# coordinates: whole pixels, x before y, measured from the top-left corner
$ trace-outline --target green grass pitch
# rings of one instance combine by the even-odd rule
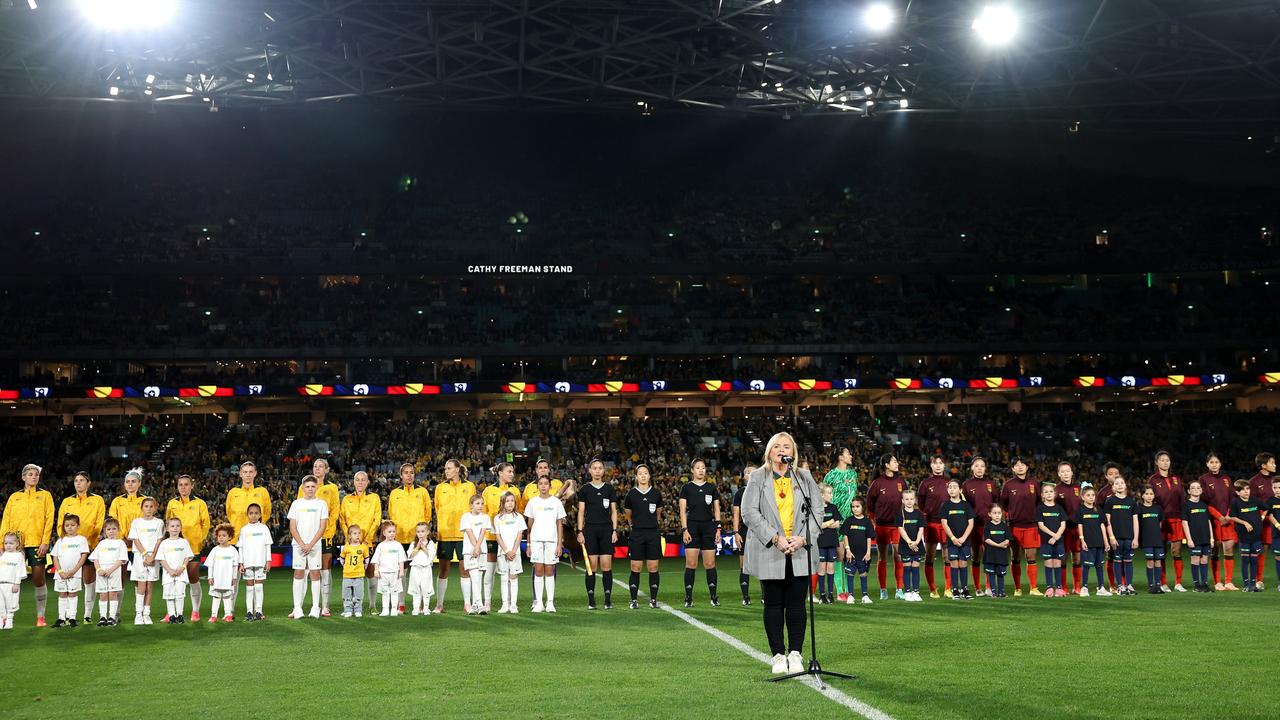
[[[442,616],[288,621],[291,592],[288,572],[276,571],[268,582],[265,623],[133,627],[131,592],[127,593],[125,624],[115,628],[35,629],[31,586],[26,584],[17,629],[0,633],[0,684],[4,718],[93,717],[310,718],[483,717],[580,718],[839,717],[849,711],[800,683],[767,684],[768,667],[661,609],[627,610],[627,590],[615,588],[615,610],[588,612],[581,571],[560,566],[556,616],[528,614],[532,593],[527,575],[521,585],[520,616],[465,617],[456,574],[449,588],[449,612]],[[1270,718],[1280,678],[1280,601],[1268,557],[1267,592],[1097,598],[1016,598],[970,601],[880,602],[870,606],[820,606],[817,618],[822,665],[860,677],[832,685],[895,718]],[[735,559],[721,558],[722,608],[709,607],[701,570],[692,616],[765,651],[757,587],[750,608],[740,606]],[[679,604],[682,564],[663,563],[662,600]],[[615,564],[615,579],[627,580],[626,562]],[[153,617],[163,616],[163,602],[154,602]],[[50,595],[49,616],[56,617],[56,600]],[[332,605],[341,608],[336,579]]]

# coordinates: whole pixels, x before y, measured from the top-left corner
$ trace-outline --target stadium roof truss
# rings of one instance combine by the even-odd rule
[[[920,112],[974,120],[1013,119],[1122,126],[1220,127],[1280,121],[1280,3],[1237,0],[1011,0],[1020,16],[1020,32],[1008,47],[989,48],[977,40],[971,24],[982,3],[968,0],[893,0],[897,22],[886,32],[874,34],[860,22],[864,0],[183,0],[167,26],[106,32],[88,24],[71,0],[0,0],[0,96],[41,101],[75,100],[202,108],[293,108],[338,103],[640,113],[701,110],[787,117],[824,116],[871,117]]]

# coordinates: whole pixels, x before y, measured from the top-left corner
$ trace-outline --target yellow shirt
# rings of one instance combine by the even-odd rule
[[[518,510],[522,513],[527,505],[527,503],[539,495],[539,493],[536,482],[530,482],[525,487],[520,501]],[[557,479],[552,479],[550,483],[550,495],[555,498],[563,486],[563,482]]]
[[[0,523],[0,539],[6,532],[18,532],[24,547],[38,548],[41,544],[49,544],[54,526],[54,505],[52,496],[48,491],[39,489],[29,490],[25,488],[9,495]]]
[[[131,523],[142,516],[141,506],[144,496],[139,494],[131,497],[127,495],[118,496],[113,499],[109,507],[108,516],[117,520],[120,526],[118,538],[124,541],[132,552],[132,541],[128,539]]]
[[[773,482],[774,493],[781,521],[784,536],[788,537],[792,535],[794,523],[794,492],[791,486],[791,478],[787,476],[775,476]]]
[[[460,520],[462,515],[469,511],[469,500],[478,493],[474,484],[469,481],[461,481],[457,483],[444,482],[436,486],[435,495],[435,508],[438,534],[441,541],[454,542],[461,541]]]
[[[197,559],[207,540],[211,524],[207,504],[201,499],[192,497],[184,502],[181,498],[173,498],[168,502],[165,512],[165,519],[178,518],[182,524],[182,535],[188,542]]]
[[[396,540],[403,544],[412,543],[416,535],[416,527],[419,522],[430,522],[433,514],[431,494],[427,488],[415,485],[407,492],[403,486],[392,490],[388,498],[387,511],[390,520],[396,524]],[[369,538],[371,542],[375,538]]]
[[[329,516],[322,538],[331,544],[337,532],[339,511],[340,513],[339,490],[336,484],[326,482],[317,488],[316,497],[325,501],[328,508]],[[303,491],[300,485],[296,499],[304,499]]]
[[[100,496],[90,493],[86,497],[72,496],[65,498],[59,506],[55,527],[60,529],[66,515],[71,514],[75,515],[80,519],[79,534],[85,537],[91,549],[97,545],[106,513],[104,500]]]
[[[240,529],[249,522],[247,516],[247,509],[250,504],[257,504],[261,507],[263,521],[266,522],[271,516],[272,505],[268,490],[264,487],[256,486],[246,491],[241,485],[228,490],[225,505],[228,522],[234,527],[234,535],[230,544],[237,544]]]
[[[363,544],[345,544],[342,549],[340,556],[343,564],[343,577],[351,579],[364,578],[370,550],[368,546]]]
[[[380,498],[376,494],[366,493],[362,496],[353,493],[346,496],[341,500],[340,521],[343,537],[347,538],[347,531],[353,525],[359,526],[362,532],[362,543],[367,546],[374,544],[377,534],[377,530],[382,520],[382,507]]]
[[[519,513],[521,504],[519,489],[513,485],[502,486],[495,484],[486,487],[482,494],[484,501],[484,510],[490,519],[491,523],[500,510],[501,497],[508,492],[516,496],[516,509]],[[486,541],[496,541],[496,536],[491,532],[486,532]]]

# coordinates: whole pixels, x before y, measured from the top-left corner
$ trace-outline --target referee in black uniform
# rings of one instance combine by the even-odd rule
[[[661,491],[652,486],[650,469],[642,464],[636,467],[636,482],[624,498],[624,511],[630,527],[629,549],[630,573],[629,584],[631,609],[638,609],[638,592],[642,563],[647,565],[649,581],[649,604],[651,608],[658,608],[659,572],[662,550],[659,532],[662,507]]]
[[[596,572],[601,573],[604,586],[605,610],[611,609],[613,551],[616,540],[617,510],[614,486],[604,483],[604,466],[602,460],[594,459],[588,465],[590,480],[578,494],[579,499],[577,520],[578,538],[595,572],[588,573],[585,580],[588,598],[588,610],[596,610],[595,596]]]
[[[715,561],[721,533],[720,520],[720,504],[718,492],[714,485],[705,481],[706,463],[701,459],[693,461],[690,468],[691,480],[682,487],[679,498],[680,515],[686,561],[684,575],[685,597],[684,608],[692,607],[692,597],[695,574],[700,554],[704,566],[712,606],[719,607]]]

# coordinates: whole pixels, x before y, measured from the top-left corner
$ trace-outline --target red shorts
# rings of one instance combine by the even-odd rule
[[[1168,543],[1181,543],[1185,538],[1183,526],[1181,519],[1165,519],[1162,524],[1163,526],[1163,538]]]
[[[1014,542],[1019,548],[1037,550],[1040,546],[1040,535],[1037,527],[1012,527],[1011,532]]]
[[[1238,542],[1238,537],[1237,530],[1234,523],[1229,523],[1225,525],[1219,525],[1215,523],[1213,529],[1215,536],[1215,540],[1220,543],[1223,542]]]
[[[875,528],[876,536],[876,540],[879,552],[886,552],[886,548],[896,548],[899,540],[899,528],[895,526],[885,526],[876,524]]]
[[[1082,552],[1082,544],[1078,529],[1078,527],[1068,527],[1063,537],[1065,543],[1064,548],[1066,552],[1076,554]]]
[[[1273,539],[1272,532],[1272,527],[1267,520],[1263,519],[1265,524],[1262,530],[1262,543],[1265,545],[1270,545]]]
[[[972,548],[979,549],[985,548],[984,533],[985,524],[975,520],[974,526],[969,539],[969,543]]]
[[[935,547],[939,544],[946,544],[946,538],[941,522],[937,523],[927,523],[925,530],[925,543],[931,547]]]

